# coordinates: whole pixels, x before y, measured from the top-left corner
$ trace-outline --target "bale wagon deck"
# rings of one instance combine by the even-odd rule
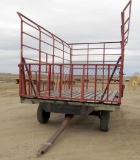
[[[116,109],[120,104],[121,97],[122,91],[121,76],[120,71],[121,73],[121,68],[120,61],[121,59],[120,56],[116,63],[117,64],[104,64],[106,65],[98,64],[79,64],[81,65],[75,64],[43,64],[39,65],[35,64],[24,64],[25,68],[23,73],[23,83],[20,88],[23,89],[21,96],[21,102],[40,103],[44,102],[52,106],[44,109],[51,112],[65,113],[70,114],[84,114],[83,111],[78,111],[76,105],[81,106],[81,110],[83,110],[82,107],[92,106],[92,110],[96,109],[97,110],[107,110],[111,111]],[[36,72],[36,76],[34,76],[35,69],[39,68],[41,65],[42,70],[47,68],[48,72],[42,71],[40,81]],[[29,85],[25,84],[25,79],[29,78]],[[91,109],[89,109],[89,112],[85,112],[86,115],[91,113]],[[72,111],[68,108],[73,108]],[[66,108],[63,106],[67,104]],[[42,82],[42,78],[44,79]],[[33,82],[36,81],[36,83]],[[74,104],[74,106],[71,105]]]
[[[100,119],[100,129],[103,131],[107,131],[110,111],[118,109],[121,103],[121,98],[123,95],[123,78],[124,56],[125,47],[128,42],[130,20],[131,8],[131,0],[130,0],[121,13],[121,41],[89,43],[68,43],[31,20],[18,12],[18,14],[21,20],[21,54],[19,68],[19,94],[22,103],[39,103],[37,114],[38,121],[41,123],[47,123],[50,117],[50,112],[63,113],[69,115],[97,115]]]

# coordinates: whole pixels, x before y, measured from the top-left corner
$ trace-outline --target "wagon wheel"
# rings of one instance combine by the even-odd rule
[[[108,126],[110,117],[110,111],[101,111],[100,120],[100,130],[103,131],[107,132],[109,130]]]
[[[45,112],[41,105],[39,105],[37,111],[37,119],[39,123],[43,124],[48,123],[50,116],[50,112]]]
[[[130,90],[134,90],[138,88],[139,82],[139,77],[138,76],[135,76],[131,77],[131,78],[129,82],[129,88]]]

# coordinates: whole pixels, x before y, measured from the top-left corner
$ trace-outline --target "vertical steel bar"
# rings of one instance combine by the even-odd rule
[[[118,99],[119,97],[119,102],[121,102],[122,93],[123,81],[123,76],[122,78],[123,74],[123,70],[121,65],[120,69],[119,78],[120,78],[119,87],[119,95]]]
[[[25,78],[25,74],[23,62],[23,21],[21,17],[20,16],[21,20],[21,45],[20,43],[21,51],[20,59],[21,57],[20,61],[21,65],[20,66],[20,73],[19,82],[20,80],[19,85],[20,85],[19,89],[19,93],[22,94],[26,95],[27,94]]]
[[[71,45],[70,50],[70,64],[69,68],[70,66],[69,70],[69,83],[70,81],[71,79],[71,70],[72,58],[73,46],[74,45]],[[69,89],[71,89],[71,87],[70,83],[69,84],[68,82],[69,86]]]
[[[48,62],[48,54],[46,54],[46,65]],[[46,66],[46,74],[47,72],[47,64]]]
[[[31,65],[29,63],[29,82],[32,81],[31,72]],[[28,86],[28,95],[31,96],[30,93],[31,87],[31,83],[29,83]]]
[[[65,80],[64,75],[65,77],[64,69],[65,65],[64,67],[64,55],[65,57],[64,52],[64,44],[62,40],[63,50],[63,60],[62,58],[63,62],[63,67],[62,74],[63,74],[62,78],[63,80],[61,81],[65,81],[64,78]],[[64,85],[65,85],[65,84],[64,83]]]
[[[68,82],[69,80],[69,75],[66,75],[66,81]],[[69,89],[69,84],[70,83],[66,83],[66,89]]]
[[[66,88],[66,75],[64,75],[63,81],[64,91]]]
[[[71,78],[69,82],[71,87],[70,88],[71,92],[71,96],[70,96],[72,99],[73,89],[73,65],[71,65],[70,69],[71,67]]]
[[[20,33],[21,31],[20,36],[21,36],[20,39],[21,37],[20,49],[21,53],[20,54],[20,63],[21,65],[19,67],[19,96],[23,91],[23,80],[22,73],[24,70],[24,66],[22,64],[24,63],[22,62],[23,56],[23,45],[22,47],[23,39],[23,34],[22,36],[23,28],[23,23],[21,18],[21,28]]]
[[[51,65],[49,65],[49,83],[48,81],[49,85],[49,97],[51,94],[51,90],[52,86],[50,86],[54,84],[51,84]]]
[[[72,88],[71,87],[69,81],[70,83],[71,77],[71,65],[69,65],[69,69],[68,82],[68,89]]]
[[[58,73],[56,76],[56,81],[55,90],[58,90]]]
[[[60,76],[59,89],[59,98],[61,98],[62,94],[62,65],[60,65]]]
[[[38,71],[39,71],[38,76],[38,94],[40,97],[40,93],[41,91],[40,92],[41,78],[41,57],[42,59],[41,55],[41,51],[42,53],[41,48],[41,30],[39,26],[36,27],[38,27],[39,35],[39,64],[38,68],[39,66]]]
[[[20,62],[22,65],[23,61],[23,22],[21,18],[21,44],[20,42],[21,51]]]
[[[54,62],[55,50],[55,41],[54,36],[52,36],[53,38],[53,51],[52,62],[53,66],[52,71],[52,77],[54,83],[54,66],[55,60]]]
[[[73,56],[72,58],[73,52],[73,45],[71,45],[70,50],[70,64],[72,64],[72,60]]]
[[[84,99],[84,84],[85,72],[85,65],[81,65],[83,66],[82,79],[81,92],[81,103]]]
[[[38,75],[37,71],[36,70],[35,74],[36,82],[36,90],[38,85],[37,83]]]
[[[125,14],[123,11],[121,14],[122,21],[121,32],[122,36],[121,47],[121,62],[120,77],[120,81],[119,86],[120,84],[119,89],[119,100],[121,101],[122,90],[123,78],[123,74],[124,60],[124,51],[125,41],[124,43],[125,37],[124,33],[125,31],[124,18]]]
[[[109,82],[110,74],[110,65],[108,65],[108,78],[107,82]],[[108,102],[109,92],[109,87],[110,83],[107,87],[107,100]]]
[[[95,87],[94,92],[94,100],[96,100],[96,96],[97,86],[97,65],[95,65],[95,71],[94,84],[94,89]]]
[[[64,64],[64,60],[65,56],[64,51],[65,49],[63,41],[62,40],[63,48],[63,66]],[[63,73],[64,73],[64,72],[63,71]]]
[[[103,65],[102,78],[102,91],[104,88],[104,75],[105,77],[104,72],[105,67],[104,69],[105,59],[105,43],[103,43]]]
[[[86,89],[88,90],[89,79],[88,78],[89,78],[88,74],[88,70],[89,66],[88,67],[89,61],[89,44],[86,45],[88,45],[87,48],[87,76],[86,80],[87,78],[86,84]]]
[[[51,68],[49,64],[47,64],[48,71],[46,72],[48,72],[46,84],[46,92],[44,96],[46,96],[47,93],[49,97],[50,95],[50,83],[51,83],[50,79],[51,75],[50,77],[51,72],[50,74],[51,70],[49,69]]]

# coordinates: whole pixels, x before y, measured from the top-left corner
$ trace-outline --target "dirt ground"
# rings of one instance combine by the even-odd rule
[[[90,116],[86,117],[80,116],[76,116],[72,119],[70,123],[66,129],[62,134],[55,142],[46,154],[41,157],[37,157],[37,152],[43,143],[50,138],[50,137],[59,127],[65,115],[59,114],[52,114],[49,123],[44,125],[39,124],[36,118],[36,111],[38,106],[34,104],[21,104],[18,94],[18,85],[11,82],[5,83],[1,82],[0,85],[0,160],[39,160],[37,159],[46,160],[86,160],[84,159],[93,160],[140,160],[140,89],[133,91],[129,91],[126,86],[124,96],[120,110],[111,113],[110,126],[110,130],[107,132],[103,132],[99,131],[99,121],[98,117]]]

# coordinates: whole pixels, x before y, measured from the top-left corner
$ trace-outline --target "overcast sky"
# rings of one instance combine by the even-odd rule
[[[16,12],[18,11],[28,17],[42,26],[64,40],[69,43],[74,42],[87,42],[110,41],[120,41],[121,39],[120,33],[121,17],[121,12],[125,5],[127,4],[128,0],[0,0],[0,64],[0,72],[13,73],[18,73],[18,64],[20,61],[20,20]],[[139,19],[140,11],[140,0],[132,0],[132,8],[131,21],[130,28],[129,41],[126,47],[125,54],[125,64],[124,73],[128,75],[132,75],[136,72],[140,72],[140,17]]]

